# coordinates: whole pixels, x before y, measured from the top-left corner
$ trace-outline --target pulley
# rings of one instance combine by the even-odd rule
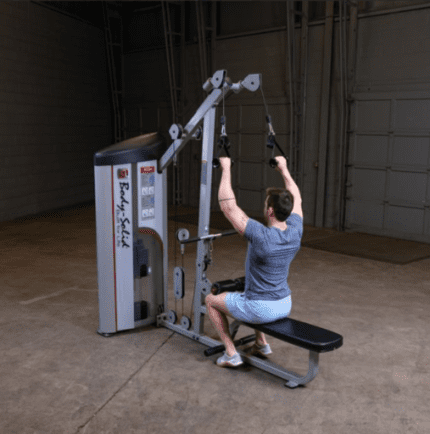
[[[192,134],[193,139],[197,140],[201,140],[202,138],[202,128],[200,127],[198,127],[193,135]]]
[[[260,87],[261,79],[261,74],[249,74],[244,80],[240,82],[241,87],[243,87],[250,91],[254,92],[255,91]]]
[[[219,71],[215,72],[210,81],[211,81],[212,86],[215,88],[220,88],[223,86],[227,71],[225,70],[217,70]]]
[[[188,230],[184,228],[180,228],[176,233],[176,238],[181,242],[189,239],[189,232]]]
[[[174,324],[175,324],[177,320],[177,316],[175,311],[173,310],[169,310],[167,315],[167,319],[169,323]]]
[[[186,317],[185,315],[181,317],[180,323],[181,327],[187,330],[189,330],[191,327],[191,320],[187,315]]]
[[[182,267],[175,267],[174,270],[174,291],[175,299],[178,300],[183,298],[185,293],[184,284],[184,271]]]
[[[169,130],[169,133],[173,141],[174,140],[179,139],[182,137],[183,133],[183,127],[179,124],[172,124]]]
[[[176,232],[176,237],[181,244],[181,254],[184,255],[185,249],[185,245],[184,247],[183,241],[185,241],[189,239],[189,231],[183,227]]]

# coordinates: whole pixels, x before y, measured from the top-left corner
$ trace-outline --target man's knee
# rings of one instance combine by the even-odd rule
[[[215,296],[212,294],[208,294],[205,298],[205,303],[208,307],[209,304],[210,306],[213,301]]]
[[[213,286],[211,289],[211,293],[206,296],[205,299],[205,304],[211,303],[218,294],[216,294],[216,288]]]

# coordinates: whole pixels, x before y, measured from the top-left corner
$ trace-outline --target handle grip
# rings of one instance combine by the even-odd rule
[[[271,158],[269,161],[269,164],[271,168],[276,168],[278,166],[278,162],[275,158]],[[287,165],[288,167],[288,161],[289,161],[287,157],[285,157]]]
[[[278,165],[278,163],[276,159],[275,158],[271,158],[269,162],[271,168],[276,168]]]
[[[220,167],[220,162],[219,158],[214,158],[213,161],[213,168],[217,168],[216,169]],[[234,165],[234,160],[231,160],[231,167],[235,166]]]

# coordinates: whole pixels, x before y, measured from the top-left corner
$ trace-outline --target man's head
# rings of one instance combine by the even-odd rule
[[[283,223],[290,215],[292,211],[293,207],[293,197],[291,193],[287,190],[282,188],[271,187],[266,189],[266,195],[264,211],[264,216],[267,224],[279,223]]]

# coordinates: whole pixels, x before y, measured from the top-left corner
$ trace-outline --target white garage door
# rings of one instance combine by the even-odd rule
[[[351,121],[353,132],[350,137],[349,163],[346,205],[346,227],[358,231],[406,239],[430,242],[430,92],[404,92],[355,95]]]

